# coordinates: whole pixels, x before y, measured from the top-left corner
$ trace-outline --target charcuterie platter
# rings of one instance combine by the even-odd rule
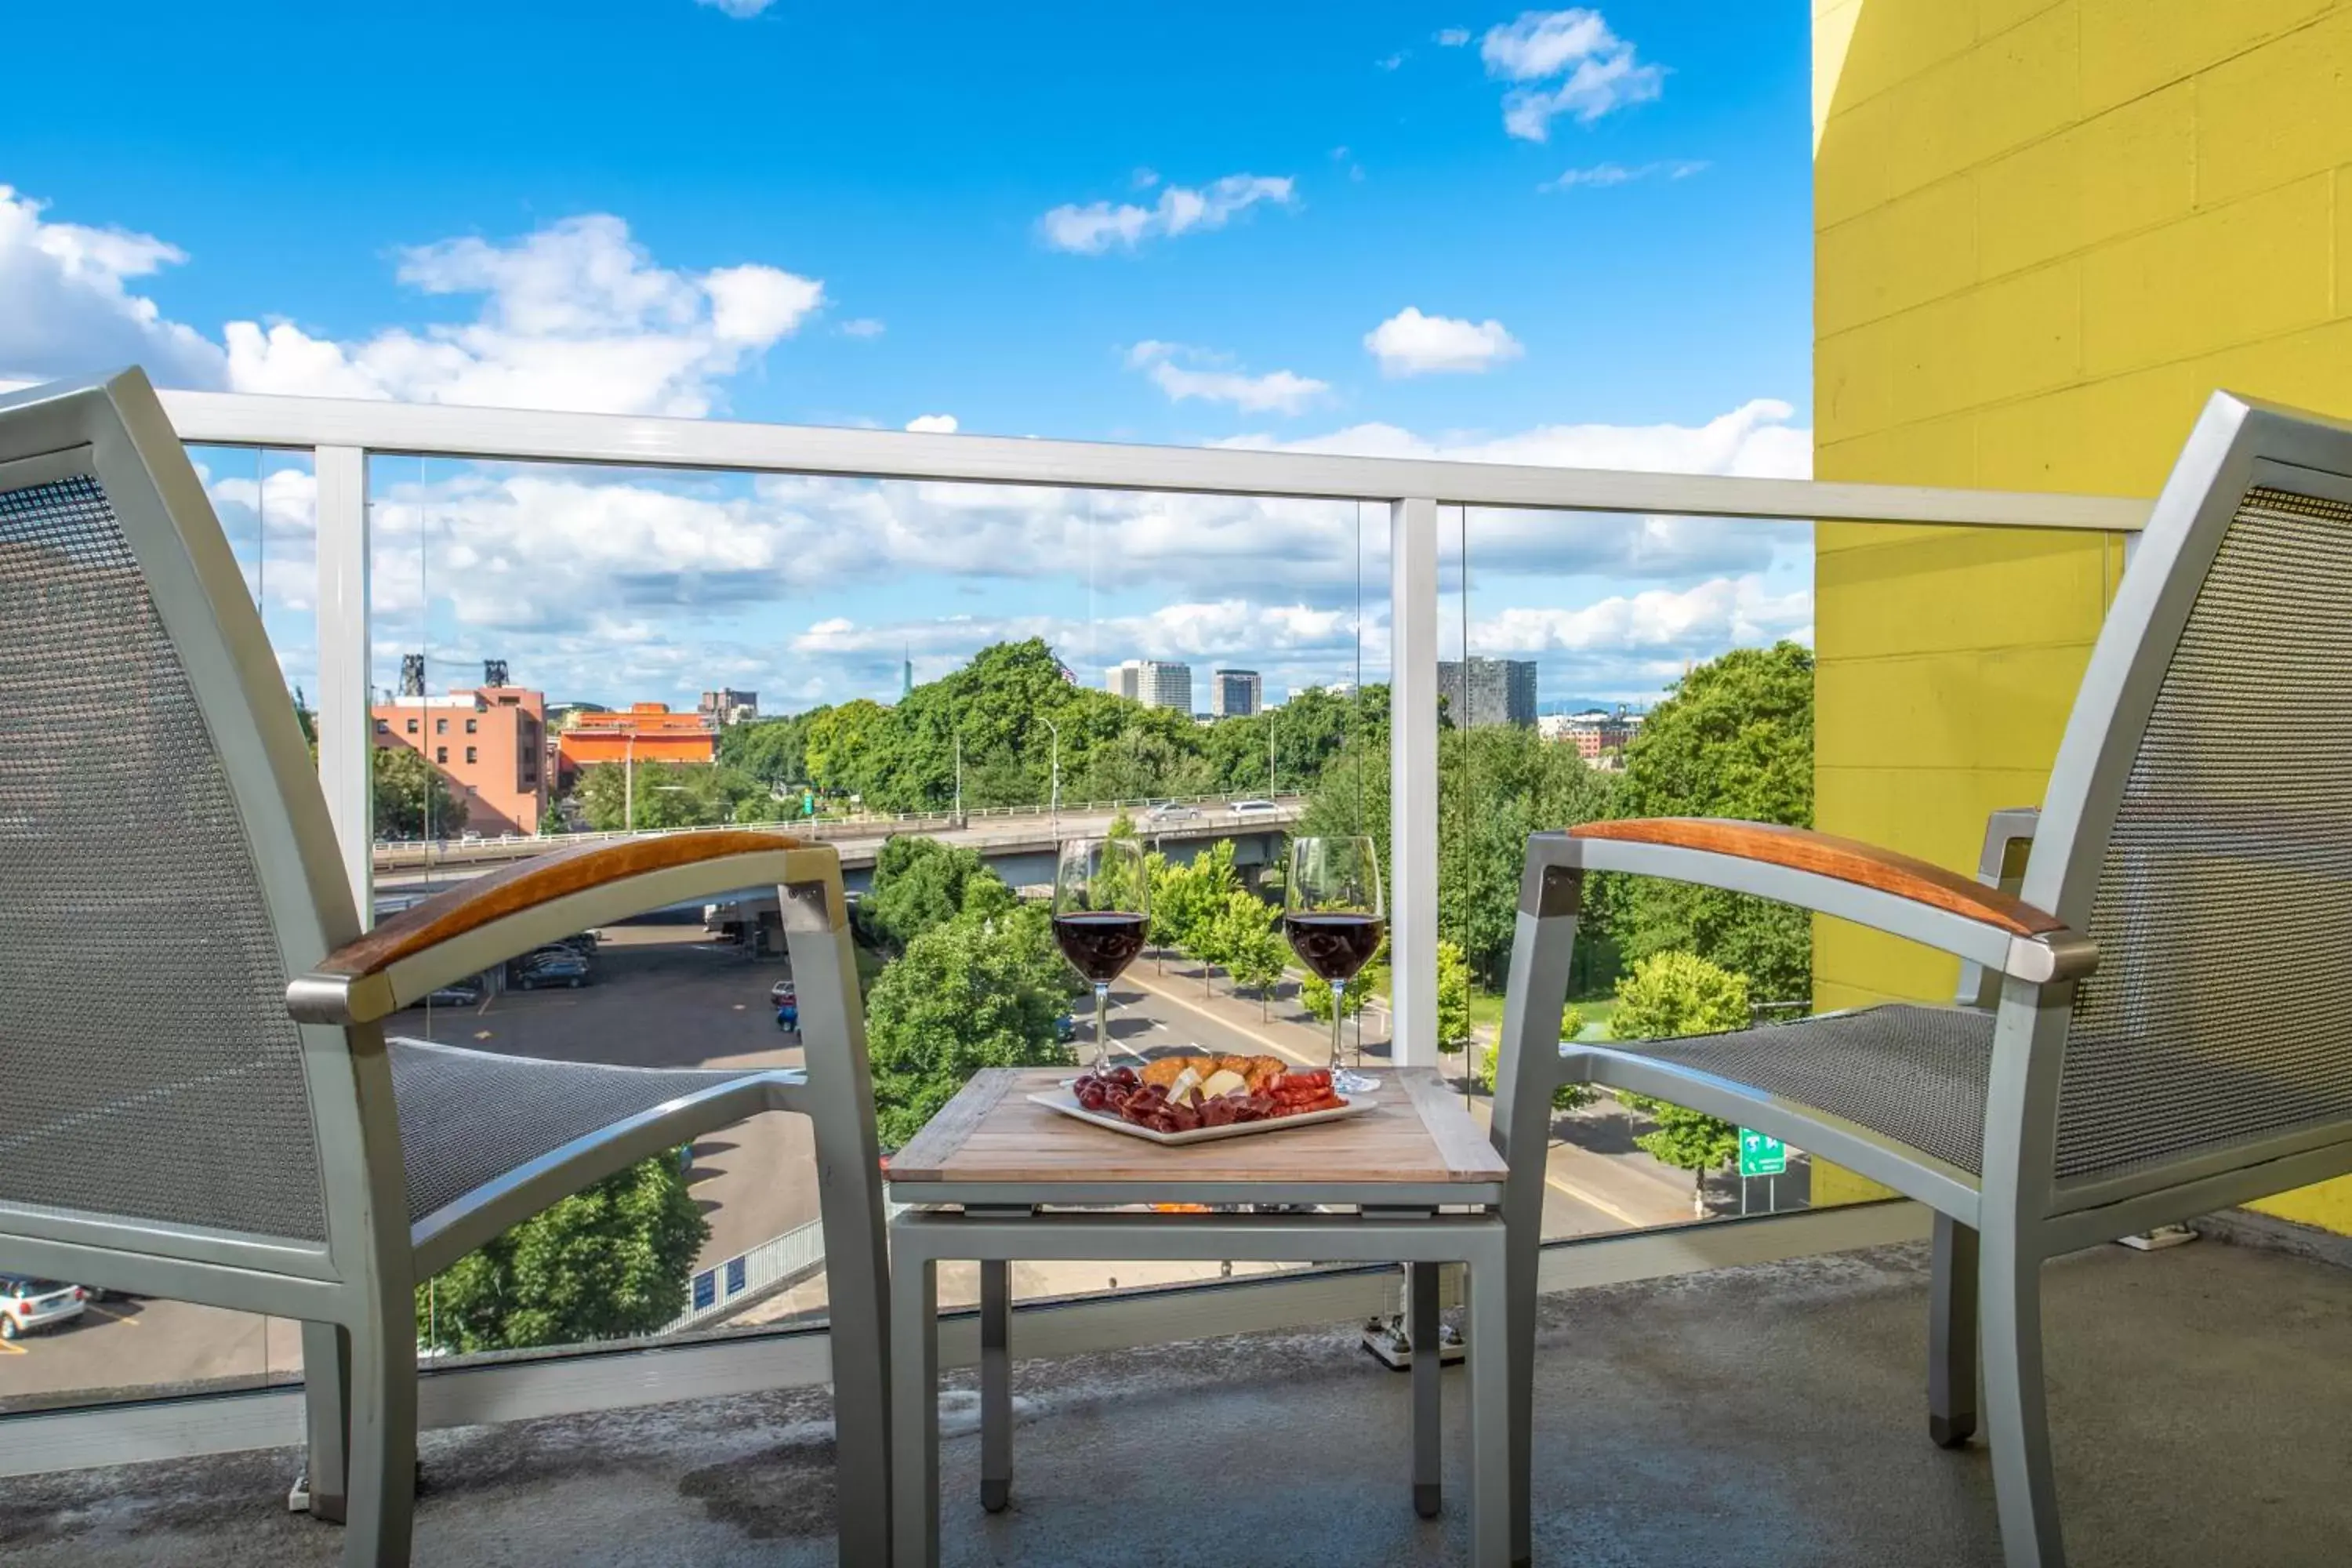
[[[1376,1105],[1370,1097],[1345,1097],[1333,1092],[1328,1072],[1291,1070],[1276,1057],[1192,1056],[1158,1058],[1140,1070],[1125,1067],[1078,1078],[1054,1090],[1029,1094],[1031,1102],[1080,1121],[1160,1144],[1177,1146],[1319,1124],[1363,1113]]]

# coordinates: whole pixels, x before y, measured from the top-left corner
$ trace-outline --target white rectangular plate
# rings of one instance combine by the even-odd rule
[[[1349,1099],[1340,1107],[1326,1110],[1173,1133],[1163,1133],[1123,1120],[1115,1113],[1090,1111],[1079,1104],[1071,1089],[1063,1089],[1028,1094],[1031,1102],[1091,1124],[1165,1146],[1180,1146],[1314,1125],[1349,1118],[1375,1109],[1377,1100],[1364,1095]]]

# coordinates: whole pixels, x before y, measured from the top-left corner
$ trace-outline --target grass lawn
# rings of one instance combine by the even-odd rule
[[[1569,1005],[1581,1014],[1586,1022],[1582,1038],[1597,1038],[1605,1037],[1605,1026],[1618,1005],[1613,995],[1573,1001]],[[1474,988],[1470,1004],[1470,1015],[1474,1028],[1483,1026],[1499,1029],[1505,998],[1501,994],[1483,993]]]

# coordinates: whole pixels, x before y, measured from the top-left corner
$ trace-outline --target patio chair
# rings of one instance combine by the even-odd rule
[[[2216,394],[2152,511],[2090,658],[2038,822],[2002,813],[1988,836],[1985,883],[1856,842],[1801,829],[1693,819],[1608,822],[1531,837],[1519,906],[1495,1128],[1506,1150],[1540,1146],[1554,1086],[1584,1081],[1651,1095],[1780,1137],[1934,1209],[1929,1435],[1953,1447],[1975,1430],[1978,1346],[2003,1550],[2012,1568],[2056,1568],[2064,1555],[2045,1415],[2039,1267],[2051,1257],[2352,1171],[2352,1026],[2345,978],[2352,911],[2352,426]],[[1978,1005],[1877,1005],[1712,1037],[1555,1047],[1583,876],[1595,870],[1663,877],[1780,900],[1958,954],[1990,980]],[[1526,1183],[1511,1192],[1516,1551],[1524,1556],[1539,1187]],[[2011,839],[2032,837],[2017,896],[1996,887]]]
[[[842,1562],[878,1565],[887,1560],[886,1274],[877,1142],[837,855],[778,834],[711,830],[550,853],[446,891],[364,932],[297,717],[244,581],[187,457],[143,375],[131,372],[0,399],[0,1268],[302,1321],[313,1513],[346,1521],[346,1564],[405,1563],[411,1537],[417,1389],[413,1287],[519,1220],[634,1162],[770,1109],[813,1118],[833,1324]],[[440,986],[568,933],[656,908],[764,884],[778,887],[806,1044],[806,1071],[658,1071],[516,1058],[387,1036],[384,1020]]]

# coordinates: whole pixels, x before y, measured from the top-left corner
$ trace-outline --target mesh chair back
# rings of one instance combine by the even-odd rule
[[[299,1034],[283,1005],[288,967],[231,778],[188,668],[163,622],[118,509],[86,447],[70,461],[0,462],[0,1205],[310,1240],[325,1237],[321,1184]],[[207,510],[205,546],[227,554]],[[247,603],[212,606],[216,615],[253,615]]]
[[[2352,503],[2259,481],[2281,471],[2241,468],[2206,525],[2222,529],[2168,659],[2161,646],[2139,650],[2143,676],[2158,680],[2098,867],[2087,925],[2102,953],[2098,971],[2080,986],[2070,1023],[2060,1089],[2055,1173],[2062,1178],[2116,1174],[2306,1127],[2352,1121]],[[2203,552],[2185,550],[2175,572],[2194,572]]]

